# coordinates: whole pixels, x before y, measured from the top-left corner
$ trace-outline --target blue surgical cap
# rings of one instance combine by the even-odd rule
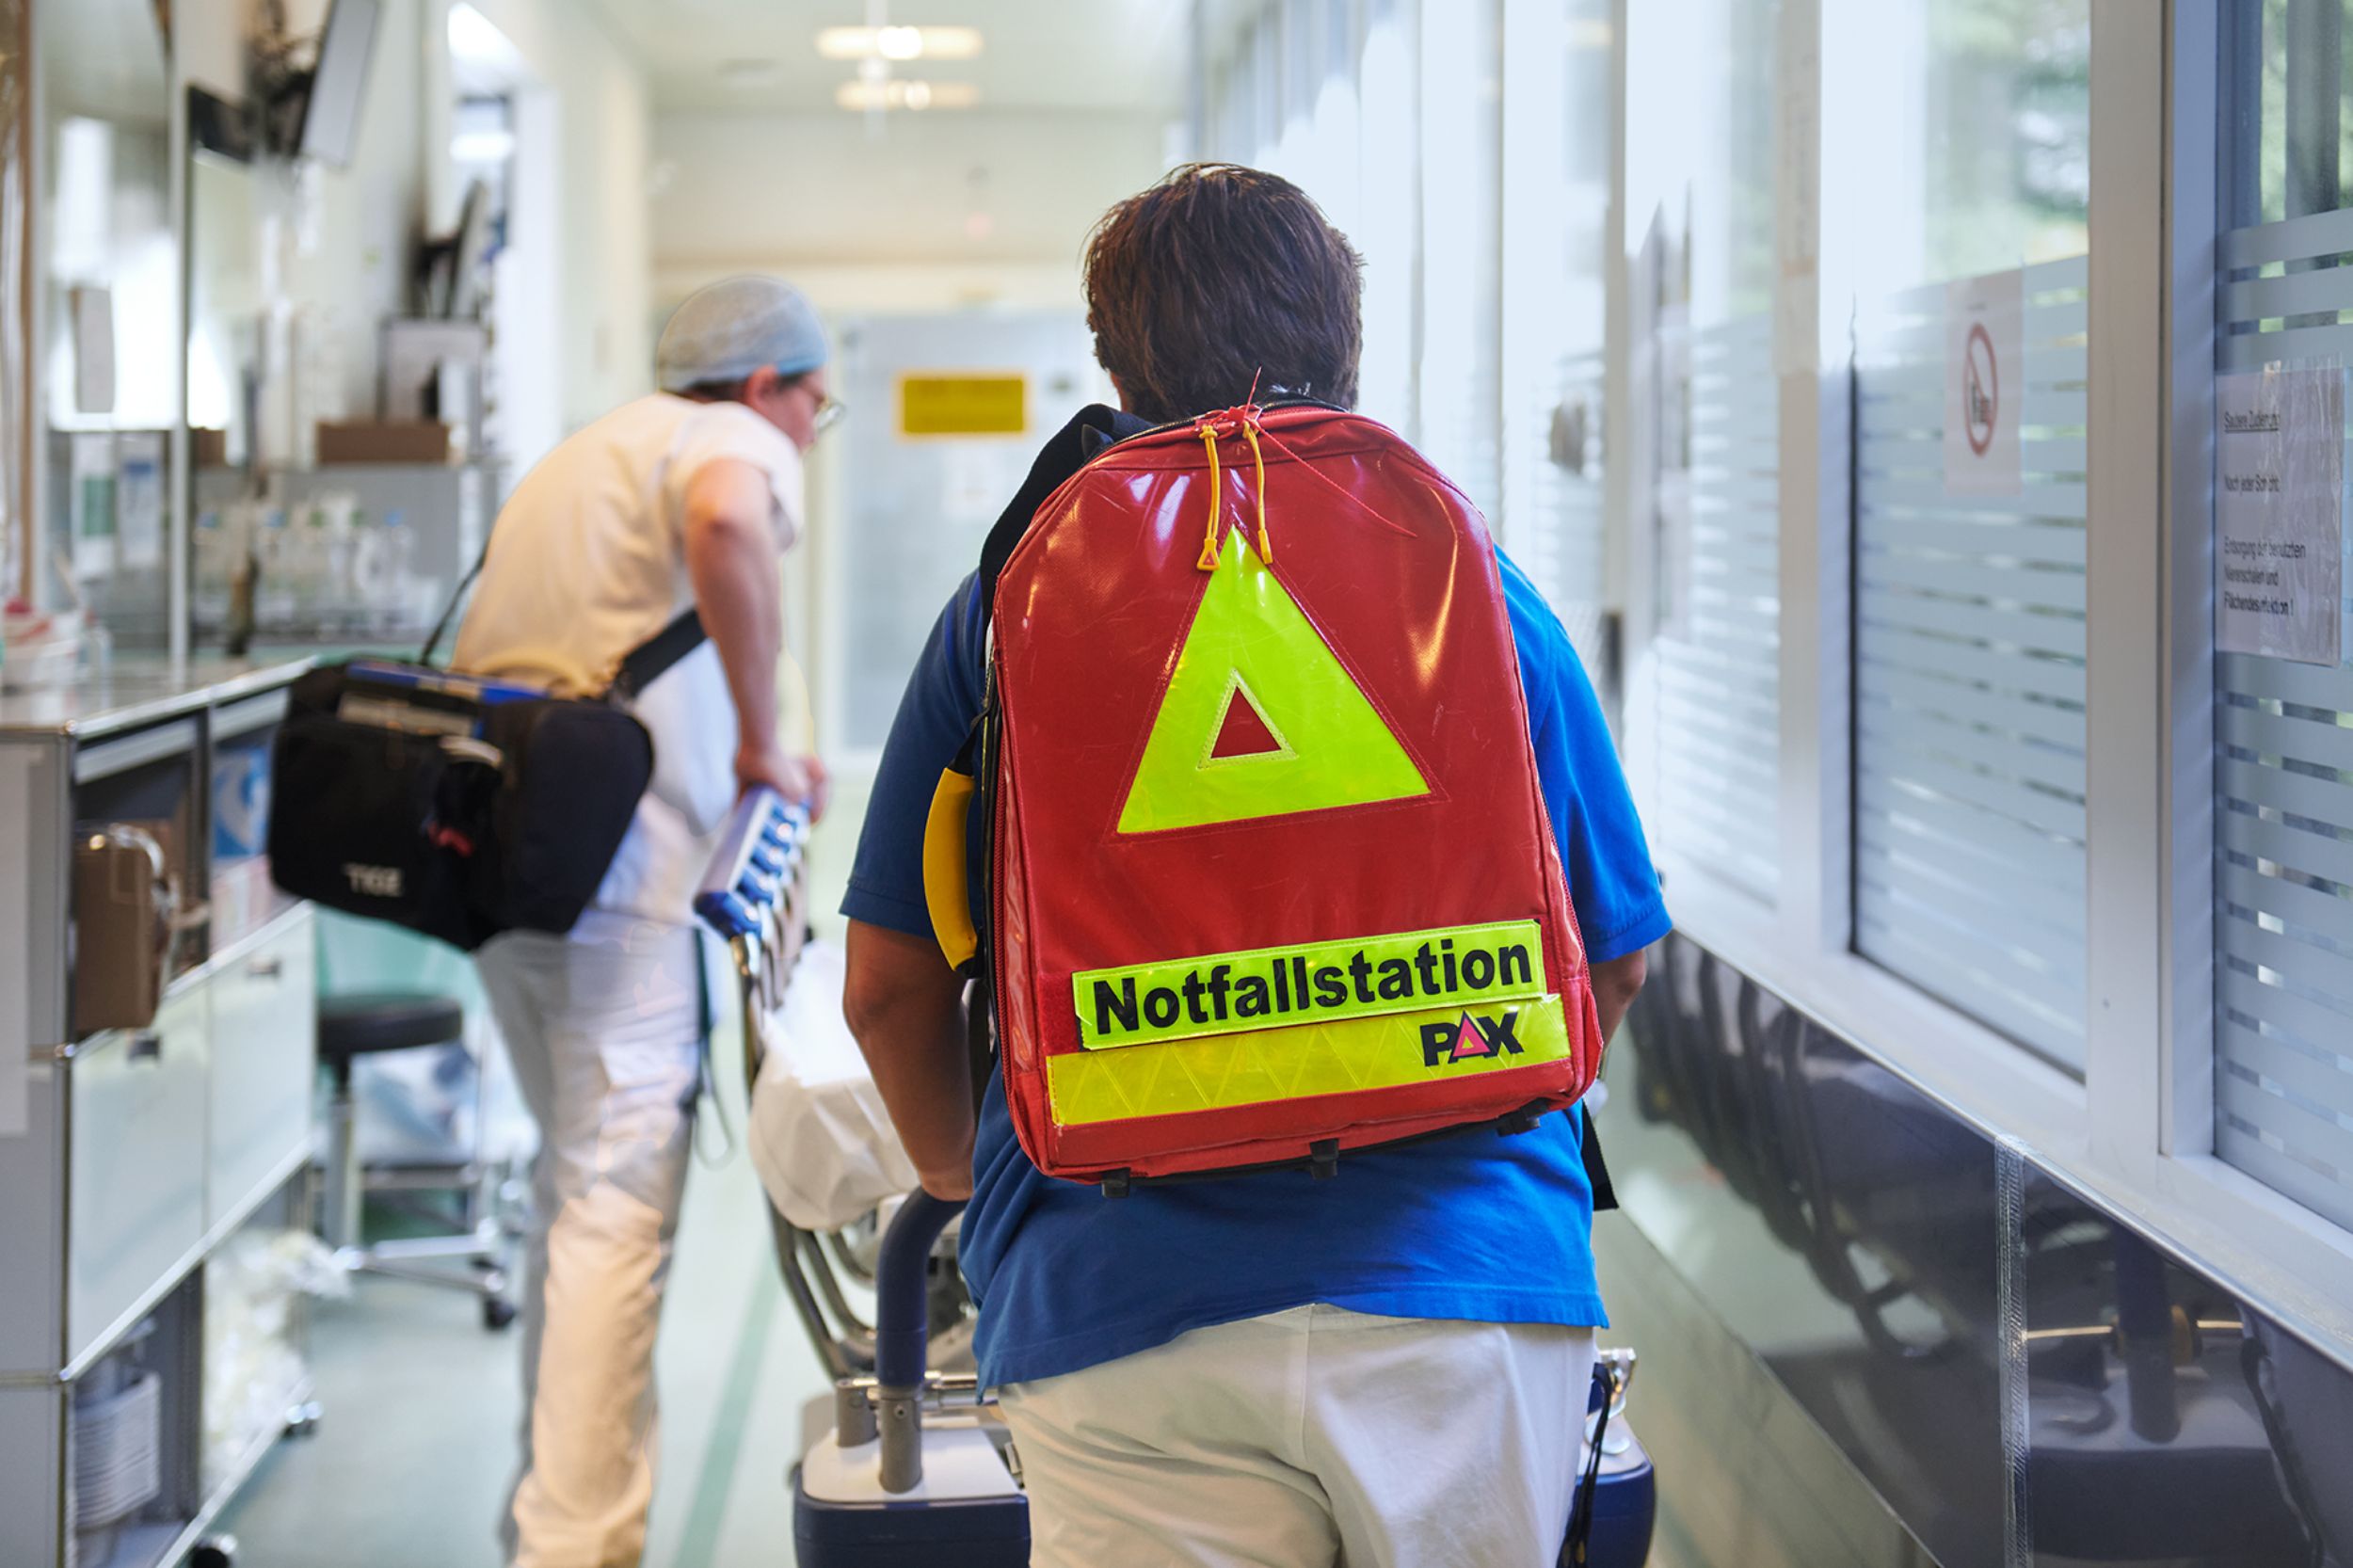
[[[804,295],[779,279],[744,275],[712,284],[693,294],[676,309],[662,331],[656,349],[656,382],[664,391],[678,391],[712,382],[739,380],[766,366],[786,376],[817,369],[828,360],[828,345],[819,315]]]

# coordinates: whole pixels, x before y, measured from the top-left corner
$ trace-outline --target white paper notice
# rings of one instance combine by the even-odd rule
[[[1945,489],[1948,494],[2015,495],[2021,491],[2020,424],[2025,384],[2023,341],[2024,294],[2023,271],[2014,270],[1955,280],[1947,285],[1944,442]]]
[[[164,482],[165,450],[161,432],[124,432],[120,436],[116,499],[120,566],[129,568],[152,568],[162,564],[165,553],[166,502]]]
[[[2333,665],[2342,658],[2343,500],[2345,372],[2337,370],[2273,370],[2221,376],[2217,379],[2219,425],[2216,489],[2217,552],[2216,643],[2220,649]]]

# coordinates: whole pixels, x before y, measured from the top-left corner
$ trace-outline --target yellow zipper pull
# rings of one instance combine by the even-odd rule
[[[1245,416],[1241,428],[1252,449],[1256,467],[1257,492],[1257,552],[1262,562],[1271,563],[1273,554],[1266,519],[1266,486],[1263,459],[1256,419]]]
[[[1210,491],[1202,549],[1196,563],[1197,569],[1207,572],[1215,570],[1220,560],[1222,507],[1222,482],[1217,437],[1215,432],[1206,422],[1196,427],[1208,452]]]

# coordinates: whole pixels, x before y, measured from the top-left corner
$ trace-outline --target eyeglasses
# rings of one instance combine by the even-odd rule
[[[839,423],[846,414],[847,408],[844,403],[828,395],[820,394],[812,420],[812,428],[814,432],[822,433]]]

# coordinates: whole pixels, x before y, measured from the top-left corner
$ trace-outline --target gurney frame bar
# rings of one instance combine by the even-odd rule
[[[747,1102],[764,1059],[761,1021],[779,1007],[808,930],[806,848],[811,815],[804,804],[788,802],[771,788],[748,790],[736,807],[692,903],[697,917],[727,940],[738,980]],[[835,1380],[856,1379],[874,1367],[876,1331],[848,1302],[840,1275],[871,1286],[873,1273],[860,1263],[840,1233],[814,1233],[793,1225],[769,1205],[773,1239],[786,1290],[816,1350]]]

